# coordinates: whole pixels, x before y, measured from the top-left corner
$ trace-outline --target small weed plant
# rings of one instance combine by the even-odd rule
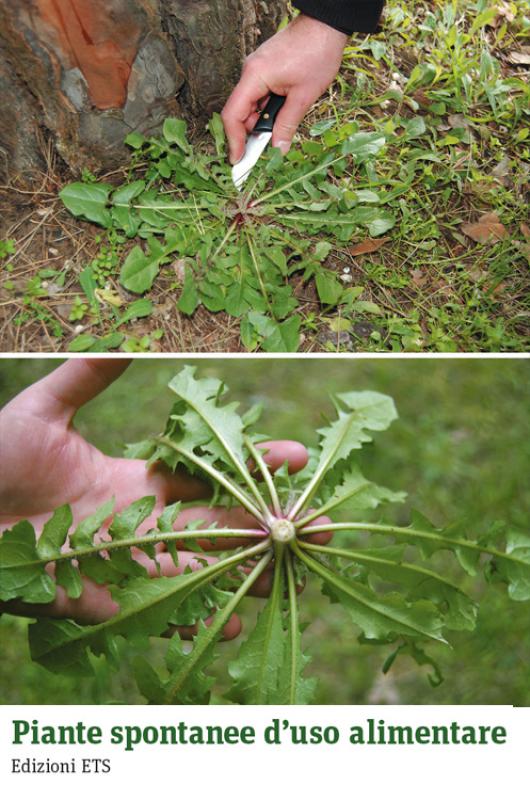
[[[319,441],[303,471],[290,475],[286,464],[272,475],[260,446],[269,438],[255,431],[260,409],[252,408],[240,417],[237,404],[225,402],[226,387],[216,378],[195,378],[195,370],[186,366],[168,385],[176,397],[164,434],[129,447],[129,456],[164,462],[171,470],[183,470],[211,484],[211,506],[244,508],[254,521],[248,528],[226,528],[197,521],[179,528],[178,519],[184,504],[168,505],[151,531],[142,525],[152,514],[156,498],[144,497],[115,514],[112,499],[74,527],[69,506],[57,509],[38,538],[28,521],[19,522],[0,539],[0,599],[39,604],[53,601],[58,583],[72,599],[81,596],[83,576],[109,586],[120,611],[100,624],[81,625],[72,620],[39,619],[29,629],[32,658],[52,671],[82,677],[90,675],[102,654],[114,669],[131,662],[141,693],[154,703],[208,703],[214,680],[208,673],[216,657],[224,626],[265,571],[272,572],[272,588],[256,622],[229,668],[231,683],[228,700],[239,703],[309,703],[316,681],[304,674],[309,658],[302,650],[301,585],[309,579],[319,583],[326,598],[344,608],[364,643],[385,644],[393,649],[383,668],[388,669],[398,653],[406,653],[428,668],[433,685],[442,679],[426,646],[446,644],[452,631],[472,631],[478,607],[454,577],[459,569],[473,577],[483,570],[488,580],[505,584],[513,601],[530,600],[530,537],[498,526],[477,539],[456,526],[441,530],[416,513],[409,528],[364,519],[383,503],[403,501],[405,494],[376,485],[364,477],[358,464],[359,450],[397,417],[393,399],[371,391],[347,392],[333,397],[336,416],[319,430]],[[156,562],[162,543],[178,568],[180,548],[194,551],[203,568],[175,575],[150,577],[134,555],[136,548]],[[169,628],[196,624],[198,629],[191,645],[176,634],[164,637]],[[336,531],[341,544],[321,545],[310,541],[311,533]],[[207,562],[204,552],[213,548],[218,556],[216,563]],[[319,523],[324,514],[344,521]],[[240,543],[237,548],[223,549],[234,538]],[[53,564],[55,580],[48,573]]]

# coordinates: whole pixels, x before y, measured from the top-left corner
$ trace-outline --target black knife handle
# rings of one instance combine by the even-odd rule
[[[271,93],[269,100],[262,112],[253,132],[263,133],[264,132],[272,133],[277,114],[285,103],[286,97]]]

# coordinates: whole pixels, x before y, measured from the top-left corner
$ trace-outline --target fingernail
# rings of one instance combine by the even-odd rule
[[[286,155],[289,151],[291,146],[291,142],[284,140],[282,140],[278,142],[276,146],[279,148],[283,155]]]

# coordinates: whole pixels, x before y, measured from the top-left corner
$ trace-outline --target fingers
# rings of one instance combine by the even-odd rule
[[[326,531],[302,537],[307,541],[314,544],[325,545],[329,543],[334,535],[332,531]],[[308,529],[312,526],[320,526],[330,524],[332,522],[330,518],[326,516],[320,516],[308,524]]]
[[[185,502],[209,497],[211,489],[204,483],[181,470],[173,473],[161,463],[144,474],[143,480],[138,474],[136,486],[138,496],[142,496],[138,486],[143,486],[146,494],[154,494],[163,498],[166,503],[181,501]],[[273,472],[287,462],[289,474],[293,474],[304,468],[308,460],[308,453],[306,448],[298,442],[289,440],[262,442],[256,446],[265,451],[264,460]],[[191,516],[187,513],[178,518],[178,527],[184,527],[181,520],[204,519],[208,522],[212,522],[221,515],[224,521],[224,527],[232,526],[256,529],[256,521],[246,513],[237,509],[228,515],[221,509],[190,509]],[[145,462],[130,462],[126,460],[116,460],[118,470],[127,469],[127,463],[140,465]],[[223,525],[219,521],[218,528]]]
[[[308,461],[308,451],[302,444],[296,441],[288,440],[278,440],[265,442],[258,444],[257,448],[268,451],[264,456],[264,460],[273,472],[280,468],[287,461],[288,463],[288,470],[290,474],[296,473],[304,468]]]
[[[252,68],[245,67],[240,81],[230,96],[221,113],[229,147],[229,160],[233,164],[240,160],[244,153],[247,131],[253,127],[248,128],[247,125],[251,125],[251,120],[255,118],[254,125],[257,120],[256,110],[259,100],[268,94],[269,90],[265,82]]]
[[[170,577],[180,574],[188,568],[195,572],[218,561],[216,557],[205,554],[179,551],[178,556],[178,568],[175,564],[170,554],[164,552],[157,554],[157,562],[150,559],[143,553],[139,551],[134,556],[146,569],[150,577],[155,578],[159,576]],[[269,596],[272,585],[272,577],[273,567],[269,566],[259,577],[252,586],[249,595],[263,598]],[[237,575],[237,569],[246,574],[251,570],[248,566],[243,567],[234,567],[234,574]]]
[[[150,577],[154,578],[161,574],[165,577],[171,577],[180,574],[189,568],[193,571],[199,570],[208,565],[216,563],[217,559],[209,556],[187,552],[179,552],[178,568],[168,553],[162,553],[157,556],[158,568],[156,563],[140,551],[135,554],[135,559],[143,563]],[[236,638],[241,630],[241,623],[237,615],[233,614],[224,627],[222,635],[223,639],[228,640]],[[176,630],[182,639],[189,640],[195,636],[198,630],[198,624],[190,626],[181,626],[171,627],[166,634],[171,636]],[[204,620],[206,625],[212,624],[213,615]]]
[[[94,359],[74,359],[67,361],[43,379],[31,386],[16,398],[19,409],[28,412],[35,412],[38,416],[50,418],[65,417],[69,421],[78,409],[99,394],[120,376],[130,364],[131,359]]]
[[[268,534],[263,530],[261,530],[256,519],[242,508],[238,507],[230,510],[218,507],[197,507],[186,509],[180,513],[174,524],[175,530],[183,530],[193,521],[202,520],[204,528],[211,527],[215,524],[218,529],[229,528],[227,529],[249,530],[260,534],[265,538]],[[206,551],[214,551],[234,549],[238,547],[256,544],[260,543],[260,538],[254,536],[250,537],[221,537],[217,539],[206,538],[197,540],[200,547]],[[177,549],[184,549],[188,546],[185,539],[176,543]]]
[[[272,146],[280,149],[284,155],[289,151],[295,134],[305,115],[311,106],[315,98],[309,97],[304,90],[298,89],[292,89],[287,95],[285,103],[277,117],[274,126],[272,140]]]
[[[226,641],[232,640],[238,636],[242,629],[241,621],[237,615],[233,614],[222,630],[222,639]],[[190,626],[172,626],[164,636],[171,637],[176,631],[182,640],[192,640],[196,635],[198,631],[198,624]],[[211,616],[205,620],[206,626],[209,626],[215,617]]]
[[[247,119],[245,123],[245,127],[247,134],[253,131],[260,117],[260,113],[256,111],[250,115]]]
[[[0,611],[24,617],[61,619],[70,618],[83,625],[92,625],[101,623],[111,618],[119,611],[119,607],[106,586],[99,585],[87,578],[83,578],[83,590],[80,597],[76,599],[69,598],[62,586],[57,585],[55,598],[53,602],[45,604],[29,604],[19,601],[10,601],[0,605]]]
[[[150,578],[156,578],[161,576],[168,577],[174,577],[181,574],[188,569],[194,572],[211,565],[215,564],[219,559],[199,553],[186,552],[182,551],[178,553],[178,567],[174,562],[172,556],[168,553],[163,552],[158,554],[155,561],[139,550],[135,549],[133,558],[144,566]]]
[[[242,624],[239,618],[235,613],[230,618],[228,622],[223,629],[223,639],[227,640],[231,640],[237,637],[241,632],[242,628]]]

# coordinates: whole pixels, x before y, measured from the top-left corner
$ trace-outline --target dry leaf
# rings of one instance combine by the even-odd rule
[[[530,65],[530,48],[526,49],[520,52],[516,51],[512,51],[507,54],[507,59],[509,63],[516,65],[524,65],[522,66]]]
[[[469,122],[466,117],[462,114],[449,114],[447,120],[449,124],[450,128],[469,128]]]
[[[491,239],[499,240],[507,237],[507,231],[505,227],[500,221],[498,217],[495,213],[485,213],[479,218],[477,222],[464,224],[461,227],[462,232],[474,241],[481,244],[485,243]]]
[[[412,276],[413,283],[420,287],[424,283],[427,276],[422,270],[418,269],[414,269],[410,271],[411,278]]]
[[[179,282],[183,284],[185,280],[186,272],[186,266],[187,262],[185,258],[181,258],[174,261],[172,266],[177,278]]]
[[[520,230],[525,239],[530,240],[530,226],[526,223],[521,221],[520,226]]]
[[[120,308],[124,302],[120,295],[116,292],[112,290],[108,289],[103,289],[97,288],[94,293],[97,299],[101,302],[112,306],[115,308]]]
[[[510,157],[505,154],[492,170],[492,175],[498,178],[506,177],[510,172]]]
[[[383,237],[375,239],[368,238],[350,248],[350,254],[354,256],[372,253],[377,251],[388,241],[390,237]]]
[[[420,107],[425,108],[429,107],[432,101],[430,99],[427,95],[424,90],[418,88],[413,95],[413,99],[417,102]]]

